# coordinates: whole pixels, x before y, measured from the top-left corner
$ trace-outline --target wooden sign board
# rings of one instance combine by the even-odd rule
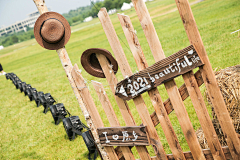
[[[102,146],[137,146],[141,145],[141,146],[145,145],[149,145],[149,140],[147,135],[145,126],[133,126],[131,127],[110,127],[98,128],[97,130],[99,137],[100,142]]]
[[[188,72],[199,66],[203,65],[203,63],[200,58],[193,45],[191,45],[186,48],[164,59],[157,62],[153,65],[135,74],[130,77],[126,78],[117,84],[115,95],[125,100],[129,100],[136,97],[141,94],[170,80],[178,76]]]

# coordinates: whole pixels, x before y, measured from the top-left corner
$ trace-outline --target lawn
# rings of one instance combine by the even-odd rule
[[[11,82],[6,80],[4,76],[0,76],[1,85],[0,86],[0,159],[87,159],[88,152],[82,137],[78,136],[74,141],[69,141],[61,122],[57,127],[49,111],[46,115],[42,112],[44,107],[37,108],[34,102],[30,102],[28,98],[23,95]],[[39,46],[35,40],[31,40],[7,47],[0,51],[0,62],[3,66],[6,72],[14,72],[23,81],[31,85],[39,91],[46,93],[50,93],[59,103],[63,103],[72,115],[78,115],[85,124],[84,117],[82,113],[63,69],[56,51],[47,50]],[[224,68],[240,64],[239,43],[239,39],[236,33],[231,35],[230,33],[240,28],[240,0],[205,0],[191,6],[199,30],[201,35],[213,69],[218,68]],[[82,67],[80,61],[81,54],[88,48],[103,48],[112,51],[98,18],[96,18],[92,21],[72,27],[73,32],[66,48],[73,65],[77,63],[82,72],[83,77],[86,79],[91,93],[106,127],[110,126],[92,85],[91,80],[98,81],[104,84],[107,93],[113,106],[121,125],[125,125],[123,119],[108,85],[105,79],[99,79],[88,74]],[[178,11],[173,11],[176,7],[174,0],[155,0],[146,4],[148,8],[166,56],[169,56],[190,45],[180,17]],[[123,13],[130,16],[149,66],[153,64],[154,60],[135,11],[133,8]],[[130,51],[119,21],[116,14],[110,16],[113,24],[118,35],[121,39],[122,46],[126,55],[131,68],[134,73],[137,71],[137,67]],[[177,135],[182,148],[185,152],[189,150],[186,141],[174,112],[170,114],[171,122]],[[196,115],[190,99],[188,98],[184,103],[186,107],[195,131],[201,126]],[[156,128],[166,153],[171,153],[160,124]],[[128,103],[137,125],[142,123],[133,102],[131,99]],[[143,97],[151,114],[154,110],[148,95],[144,92]],[[162,85],[158,87],[163,101],[168,98],[165,88]],[[177,84],[180,87],[183,83],[182,76],[175,79]],[[120,68],[117,74],[118,80],[123,80]],[[151,146],[148,148],[151,155],[155,155]],[[135,159],[139,157],[134,148]],[[204,92],[204,87],[201,87],[201,91]],[[191,3],[196,0],[190,0]]]

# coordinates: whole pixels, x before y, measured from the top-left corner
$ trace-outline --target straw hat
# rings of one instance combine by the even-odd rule
[[[43,47],[50,50],[56,50],[61,48],[64,47],[70,38],[71,32],[70,26],[68,22],[61,14],[54,12],[47,12],[38,17],[34,27],[34,35],[36,39],[37,42]]]
[[[117,62],[108,50],[97,48],[91,48],[84,51],[81,57],[81,63],[83,67],[90,75],[101,78],[105,78],[105,77],[104,73],[96,56],[96,53],[104,55],[108,60],[111,65],[114,72],[116,74],[118,70],[118,66]]]

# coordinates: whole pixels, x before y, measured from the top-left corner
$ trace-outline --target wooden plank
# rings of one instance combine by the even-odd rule
[[[106,94],[106,93],[102,84],[98,82],[94,81],[92,81],[92,83],[98,96],[104,110],[106,114],[108,119],[111,126],[114,127],[120,126],[119,122],[115,113],[108,97]],[[135,159],[132,153],[130,148],[128,147],[120,147],[120,151],[124,156],[125,160],[133,160]],[[116,152],[116,154],[120,154],[118,153]]]
[[[115,99],[117,103],[124,120],[127,126],[136,126],[136,124],[131,113],[128,105],[125,101],[118,97],[114,95],[116,86],[118,81],[111,67],[110,66],[109,62],[105,56],[98,54],[96,54],[97,57],[100,64],[102,68],[106,78],[108,82]],[[145,146],[136,146],[137,152],[138,150],[139,156],[143,159],[150,160],[150,156]],[[115,149],[118,154],[119,159],[123,160],[124,159],[123,154],[120,147],[118,147]]]
[[[117,84],[115,95],[116,95],[125,100],[129,100],[136,97],[141,94],[154,88],[174,78],[190,71],[197,67],[203,65],[198,55],[193,46],[194,45],[191,45],[180,51],[168,57],[157,62],[151,66],[139,71],[139,72],[121,81]],[[132,44],[135,44],[132,42],[131,40]],[[136,39],[133,40],[136,41]]]
[[[187,141],[189,147],[193,155],[194,159],[200,160],[204,160],[205,158],[202,152],[194,130],[187,113],[186,109],[184,105],[180,94],[174,80],[170,80],[164,84],[170,99],[175,111],[177,117],[181,126],[183,132]],[[165,58],[164,52],[163,51],[159,40],[157,34],[155,30],[145,3],[143,0],[132,0],[139,19],[144,32],[151,50],[154,57],[155,61],[159,61]]]
[[[119,66],[124,77],[132,75],[132,73],[129,65],[118,38],[106,9],[107,8],[103,8],[99,11],[98,16],[99,18],[104,30],[109,42],[115,56],[119,64]],[[155,153],[159,160],[160,159],[167,159],[165,152],[159,138],[156,130],[153,124],[149,113],[146,105],[141,95],[133,99],[138,112],[144,125],[147,126],[147,132],[149,136],[151,145],[152,145]]]
[[[157,116],[161,123],[162,128],[167,139],[169,145],[176,160],[177,159],[185,159],[181,148],[176,135],[174,131],[171,123],[165,108],[162,101],[160,94],[156,87],[154,88],[148,92],[155,110]],[[133,26],[129,17],[124,15],[118,14],[119,19],[131,50],[139,70],[143,70],[148,67],[148,65],[143,53],[139,42],[136,34],[135,34]]]
[[[206,159],[207,160],[214,160],[214,159],[211,153],[210,149],[204,149],[202,150],[204,155]],[[232,158],[231,154],[230,153],[229,149],[226,145],[225,147],[222,147],[222,149],[226,158],[226,159],[231,160]],[[185,155],[186,160],[194,160],[192,155],[190,151],[188,152],[184,152],[184,157]],[[168,156],[167,154],[168,160],[175,160],[174,156],[172,154],[168,154]],[[151,157],[152,160],[154,159],[154,160],[157,158],[155,157]],[[140,160],[142,159],[137,159]]]
[[[47,7],[44,0],[33,0],[40,14],[42,14],[46,12],[48,12],[48,8]]]
[[[213,157],[217,160],[226,160],[226,159],[222,150],[221,145],[219,141],[213,125],[203,98],[201,94],[201,92],[198,86],[196,79],[195,79],[193,71],[191,71],[187,73],[183,75],[182,75],[184,80],[194,107],[196,112],[202,128]]]
[[[178,89],[180,94],[183,101],[187,98],[189,97],[189,93],[188,92],[185,84],[184,84]],[[170,114],[174,109],[169,98],[164,102],[164,106],[167,112],[167,114]],[[200,71],[198,70],[194,75],[196,80],[197,80],[198,87],[202,85],[203,83],[203,79],[202,79]],[[155,111],[151,114],[151,116],[152,120],[155,126],[159,124],[160,123]]]
[[[108,119],[109,123],[110,123],[111,127],[115,127],[120,126],[120,124],[115,113],[108,97],[106,94],[105,90],[103,86],[100,82],[94,81],[92,81],[92,83],[97,94],[104,110]]]
[[[206,159],[207,160],[214,160],[214,159],[211,153],[210,149],[204,149],[202,150],[204,155]],[[222,149],[227,160],[228,158],[228,160],[232,159],[232,157],[230,153],[229,149],[226,145],[225,147],[222,147]],[[184,152],[184,156],[185,156],[187,160],[194,160],[194,159],[191,152]],[[174,155],[166,155],[168,156],[168,160],[175,160],[173,156]]]
[[[214,160],[214,159],[211,153],[210,149],[204,149],[202,150],[204,155],[206,159],[207,160]],[[231,160],[232,158],[232,157],[230,153],[229,149],[226,145],[225,147],[222,147],[222,149],[226,158],[226,159]],[[184,152],[184,157],[185,155],[186,160],[194,160],[191,152],[189,150],[188,152]],[[169,160],[175,160],[174,156],[172,155],[174,154],[169,154],[167,155],[168,159]],[[156,157],[151,157],[152,160],[154,159],[155,160]],[[142,159],[137,159],[140,160]]]
[[[98,112],[95,104],[89,91],[84,79],[81,74],[77,65],[75,64],[74,66],[71,74],[73,78],[76,85],[76,87],[80,96],[82,100],[84,105],[85,105],[87,110],[89,114],[88,118],[92,117],[91,118],[93,122],[92,124],[89,124],[94,126],[94,128],[104,127],[104,125]],[[113,147],[104,147],[109,157],[109,159],[118,159],[118,158]],[[99,139],[94,137],[95,141],[98,143],[100,143]]]
[[[73,90],[78,102],[83,114],[85,117],[87,123],[90,128],[94,138],[96,141],[98,138],[98,137],[96,129],[92,123],[93,123],[91,118],[89,117],[89,113],[86,108],[86,107],[83,102],[77,89],[72,76],[71,74],[73,67],[69,57],[65,48],[60,48],[62,49],[57,50],[58,55],[61,61],[63,67],[68,78],[70,84]],[[49,11],[46,5],[44,0],[33,0],[40,14],[42,14]],[[101,145],[98,140],[96,143],[99,153],[100,151],[101,158],[105,159],[103,160],[107,160],[112,156],[109,156],[106,152],[106,151]]]
[[[211,101],[215,110],[221,126],[224,133],[227,138],[227,143],[233,159],[240,159],[240,142],[235,132],[233,124],[228,112],[223,98],[220,90],[217,84],[216,79],[209,60],[205,49],[199,32],[190,6],[188,0],[175,0],[185,29],[188,37],[191,44],[193,44],[199,55],[205,65],[203,67],[199,67],[205,84]]]
[[[146,127],[144,126],[129,126],[127,127],[109,127],[99,128],[97,129],[100,141],[100,142],[102,145],[103,146],[134,146],[149,145],[149,142],[148,137],[146,131]]]

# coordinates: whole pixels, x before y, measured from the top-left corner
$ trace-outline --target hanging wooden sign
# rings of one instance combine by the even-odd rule
[[[141,145],[141,146],[145,145],[149,145],[149,140],[147,135],[145,126],[133,126],[131,127],[109,127],[99,128],[97,129],[99,137],[100,142],[102,146],[137,146]]]
[[[170,80],[178,76],[188,72],[199,66],[203,65],[203,63],[200,58],[193,45],[191,45],[186,48],[164,59],[159,61],[153,65],[135,74],[130,77],[126,78],[117,84],[115,95],[125,100],[129,100],[136,97],[141,94]]]

